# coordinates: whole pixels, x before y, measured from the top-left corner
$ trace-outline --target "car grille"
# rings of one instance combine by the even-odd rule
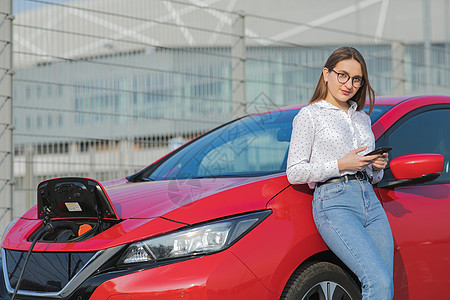
[[[20,287],[21,290],[40,292],[58,292],[65,287],[68,282],[78,273],[95,254],[96,252],[60,253],[32,252],[26,267]],[[5,250],[6,258],[6,267],[10,286],[14,289],[23,266],[24,261],[27,253],[22,251]]]

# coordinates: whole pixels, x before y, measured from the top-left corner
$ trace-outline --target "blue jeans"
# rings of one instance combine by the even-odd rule
[[[313,215],[316,226],[326,244],[358,277],[362,286],[362,295],[364,300],[379,300],[392,299],[394,291],[393,286],[393,240],[391,231],[385,211],[375,194],[372,186],[367,180],[348,180],[340,182],[324,184],[316,188],[314,192],[313,209]]]

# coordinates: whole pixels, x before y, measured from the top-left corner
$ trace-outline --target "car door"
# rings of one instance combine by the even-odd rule
[[[403,116],[377,140],[377,146],[390,145],[393,149],[390,153],[390,160],[403,155],[418,153],[437,153],[444,156],[444,168],[440,176],[432,182],[402,186],[391,186],[395,180],[389,168],[385,169],[385,175],[382,181],[378,183],[376,191],[387,213],[393,233],[395,243],[394,268],[395,299],[441,299],[447,294],[450,283],[450,167],[450,105],[441,104],[417,109]]]

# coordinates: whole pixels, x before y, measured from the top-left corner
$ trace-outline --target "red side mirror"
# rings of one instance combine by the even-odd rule
[[[392,160],[389,165],[393,175],[397,179],[417,179],[425,175],[433,174],[442,172],[444,165],[444,158],[441,154],[427,153],[419,153],[417,154],[413,154],[400,156]]]

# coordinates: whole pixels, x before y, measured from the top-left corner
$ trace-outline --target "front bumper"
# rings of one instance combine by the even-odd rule
[[[183,261],[114,278],[104,282],[94,291],[90,299],[107,299],[111,300],[126,299],[217,299],[275,299],[279,297],[267,290],[248,268],[230,251],[226,250],[219,253]]]
[[[108,272],[98,272],[106,268],[110,260],[119,254],[124,246],[119,246],[96,252],[95,254],[91,254],[87,253],[90,259],[83,263],[83,253],[73,253],[74,259],[62,259],[70,253],[57,252],[53,253],[37,252],[32,252],[32,256],[27,265],[22,282],[20,287],[27,287],[24,289],[19,289],[16,299],[73,299],[74,294],[80,294],[80,291],[93,285],[88,283],[92,277],[100,273],[103,277],[110,278]],[[9,295],[13,294],[18,275],[22,269],[26,252],[22,252],[22,255],[17,253],[12,256],[13,252],[20,252],[2,249],[1,272],[0,276],[1,280],[0,291],[0,295],[1,299],[9,299]],[[77,264],[82,263],[81,266],[68,267],[72,263]],[[82,296],[79,300],[90,298]],[[83,295],[87,293],[81,293]]]
[[[88,299],[116,300],[129,299],[228,299],[278,299],[280,296],[268,291],[249,269],[229,250],[214,254],[157,266],[148,265],[141,268],[118,269],[101,272],[94,272],[80,284],[69,294],[50,296],[37,293],[32,294],[19,293],[16,299],[75,299],[79,300]],[[0,285],[0,297],[8,300],[10,296],[5,285],[5,279]]]

